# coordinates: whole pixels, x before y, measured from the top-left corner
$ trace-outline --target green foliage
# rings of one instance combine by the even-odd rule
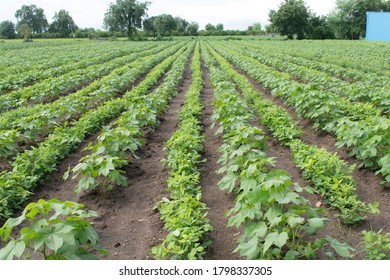
[[[224,29],[224,27],[222,23],[220,23],[216,25],[215,28],[216,31],[223,31]]]
[[[182,34],[186,32],[188,27],[189,23],[188,21],[177,16],[174,18],[175,24],[175,30],[176,30],[178,34]]]
[[[0,158],[6,159],[14,154],[15,152],[18,148],[18,143],[20,136],[21,138],[20,133],[16,130],[3,130],[5,131],[0,131]]]
[[[40,253],[45,260],[84,259],[97,259],[96,251],[108,256],[108,253],[98,244],[99,236],[86,219],[98,216],[94,211],[85,212],[82,208],[85,206],[72,202],[63,202],[53,199],[46,201],[42,199],[38,201],[28,204],[19,218],[9,218],[0,230],[0,235],[3,240],[9,242],[6,246],[0,250],[0,259],[5,260],[9,260],[16,258],[30,259],[33,253]],[[20,225],[23,226],[19,233],[19,237],[13,238],[11,234],[14,228]]]
[[[155,38],[157,35],[157,30],[155,25],[155,21],[154,21],[156,17],[152,17],[145,19],[143,22],[143,30],[146,32],[151,33]]]
[[[355,122],[348,118],[341,119],[336,132],[338,141],[337,143],[338,147],[346,146],[350,150],[350,154],[356,157],[362,161],[362,165],[374,169],[380,169],[376,172],[383,175],[384,179],[384,183],[390,183],[390,165],[389,158],[390,136],[390,123],[389,119],[381,116],[373,117],[357,122]]]
[[[390,12],[390,5],[388,1],[384,0],[338,0],[336,3],[336,7],[334,11],[330,14],[329,19],[331,25],[334,30],[338,38],[343,39],[358,39],[362,36],[365,37],[366,27],[366,20],[367,18],[366,13],[369,11],[374,12],[385,11]]]
[[[310,179],[327,201],[331,205],[337,208],[341,211],[340,219],[347,224],[355,224],[364,220],[366,213],[379,213],[377,207],[377,203],[367,205],[358,199],[356,192],[356,184],[352,177],[352,172],[355,166],[349,166],[335,155],[330,154],[324,149],[320,149],[314,146],[310,146],[305,144],[299,140],[293,140],[290,145],[294,160],[299,167],[303,169],[302,177]]]
[[[164,45],[158,54],[148,51],[149,55],[142,57],[130,64],[115,70],[108,76],[96,82],[87,90],[83,90],[77,95],[69,95],[63,100],[55,104],[56,108],[50,107],[54,104],[47,104],[52,110],[42,110],[45,106],[40,105],[35,108],[35,114],[32,119],[43,120],[43,124],[37,126],[38,130],[43,130],[49,124],[54,131],[43,142],[29,150],[24,151],[17,155],[12,165],[13,170],[0,173],[0,180],[2,187],[0,191],[0,217],[7,218],[26,201],[31,191],[44,179],[46,175],[55,170],[59,162],[73,151],[80,143],[84,139],[126,110],[126,104],[132,102],[134,95],[130,92],[124,94],[122,98],[113,99],[113,95],[123,91],[134,83],[136,78],[149,70],[164,59],[176,53],[186,43],[181,43],[167,49]],[[54,120],[57,120],[59,112],[68,116],[69,112],[78,115],[79,111],[84,113],[82,117],[73,122],[72,126],[68,126],[65,120],[58,128],[58,123],[54,121],[47,122],[47,113],[52,111]],[[31,107],[22,109],[25,115],[15,110],[9,113],[17,113],[8,119],[0,118],[0,123],[5,126],[9,125],[11,120],[15,121],[31,115]],[[163,95],[158,91],[154,97],[159,100],[154,107],[157,112],[161,112],[169,96]],[[85,97],[88,96],[97,99],[99,105],[102,101],[106,101],[103,105],[91,110],[87,108],[92,100]],[[163,89],[169,93],[174,92],[175,83],[167,83],[171,86]],[[177,75],[172,74],[171,79],[177,79]],[[81,106],[78,110],[74,106]],[[28,126],[29,122],[25,120]]]
[[[205,204],[201,200],[201,190],[199,186],[200,178],[199,164],[203,162],[201,154],[203,150],[204,137],[201,133],[200,119],[202,108],[200,98],[200,94],[203,84],[199,50],[199,46],[197,44],[191,65],[192,75],[192,81],[186,94],[186,101],[180,113],[180,123],[178,128],[166,144],[167,156],[163,161],[164,167],[170,169],[170,176],[168,179],[168,189],[171,193],[170,199],[165,198],[157,204],[161,218],[165,223],[164,227],[170,232],[168,234],[160,245],[153,247],[152,253],[156,259],[202,259],[206,252],[205,250],[209,243],[204,241],[205,235],[212,230],[212,228],[207,217],[207,209]]]
[[[215,31],[216,29],[216,27],[210,23],[208,23],[207,25],[206,23],[205,30],[208,31]]]
[[[179,17],[173,17],[168,14],[163,14],[161,15],[155,16],[148,18],[143,21],[143,29],[146,33],[147,36],[157,37],[158,34],[160,38],[161,37],[173,35],[178,36],[189,36],[187,35],[193,36],[197,35],[199,27],[198,22],[189,22],[186,20]]]
[[[337,254],[344,258],[349,258],[351,249],[350,245],[328,238],[318,238],[313,242],[307,241],[307,237],[315,234],[324,227],[327,219],[323,218],[325,213],[324,209],[310,207],[309,203],[300,193],[304,191],[312,192],[311,188],[303,188],[292,184],[289,174],[285,171],[273,169],[275,159],[267,157],[265,138],[261,130],[248,124],[254,115],[248,108],[248,104],[240,98],[235,89],[235,85],[229,81],[227,73],[215,67],[216,62],[204,47],[202,53],[209,68],[211,81],[215,97],[215,110],[213,118],[221,127],[218,131],[222,136],[224,143],[220,148],[221,156],[219,160],[223,167],[217,172],[225,174],[218,184],[219,188],[236,194],[236,205],[226,213],[230,217],[228,225],[237,227],[244,226],[245,232],[238,240],[237,252],[249,259],[298,259],[302,258],[311,259],[316,257],[316,252],[328,245],[335,250]],[[228,68],[221,58],[216,56],[219,64],[224,68]],[[244,89],[245,81],[237,82],[240,88]],[[230,74],[236,82],[240,80],[236,75]]]
[[[53,18],[53,22],[50,24],[49,28],[49,32],[55,33],[59,33],[61,37],[69,37],[69,35],[77,30],[78,28],[74,22],[72,17],[70,16],[68,11],[62,10],[61,9],[58,13],[56,12]]]
[[[269,18],[272,25],[281,35],[287,35],[289,39],[293,39],[296,34],[298,39],[303,39],[308,25],[309,12],[304,1],[302,0],[285,0],[280,6],[277,11],[271,10],[269,14]]]
[[[253,25],[249,26],[248,26],[247,30],[250,35],[259,35],[264,33],[266,31],[263,31],[261,23],[254,23]]]
[[[111,3],[104,17],[104,25],[108,30],[113,31],[126,31],[129,39],[133,38],[137,29],[142,27],[142,20],[146,13],[150,2],[139,2],[136,0],[116,0],[115,4]]]
[[[262,57],[252,51],[248,51],[243,48],[226,47],[219,44],[213,43],[221,54],[231,60],[250,75],[253,78],[268,88],[272,89],[272,94],[280,98],[288,104],[295,107],[297,113],[311,120],[315,129],[320,128],[325,131],[335,134],[340,145],[347,145],[355,151],[355,155],[362,151],[361,156],[365,158],[365,162],[376,162],[377,164],[366,165],[385,176],[385,182],[388,176],[387,165],[387,139],[390,139],[387,122],[386,118],[381,116],[382,112],[371,103],[363,102],[353,102],[330,91],[320,90],[309,84],[304,84],[294,81],[288,73],[282,73],[274,69],[259,62],[255,57],[266,61],[271,65],[286,68],[281,61],[277,63],[267,58]],[[303,74],[303,67],[288,67],[290,72]],[[367,132],[361,133],[361,131],[370,130],[370,127],[374,127],[374,134]],[[381,91],[378,96],[386,96],[386,91]],[[349,139],[354,141],[343,141],[343,139]],[[297,72],[294,72],[293,68],[297,68]],[[386,102],[387,98],[381,98]]]
[[[198,33],[199,28],[199,24],[196,22],[190,22],[188,26],[187,25],[187,30],[188,34],[192,36],[196,36]]]
[[[356,195],[356,183],[351,176],[354,166],[350,167],[336,156],[328,152],[315,146],[308,145],[299,140],[294,140],[299,138],[302,133],[302,131],[291,119],[286,111],[267,100],[263,100],[249,82],[233,70],[229,64],[216,52],[210,49],[218,62],[225,71],[231,76],[254,109],[258,110],[261,122],[265,125],[282,144],[290,147],[296,164],[302,169],[304,178],[311,180],[316,187],[332,206],[340,209],[343,222],[349,224],[354,224],[364,219],[366,213],[378,213],[376,205],[366,205],[359,200]],[[234,187],[234,176],[230,184],[230,188]]]
[[[158,35],[162,36],[163,37],[167,35],[171,35],[172,33],[176,28],[176,22],[172,16],[173,15],[163,14],[155,17],[154,18],[154,25]]]
[[[0,23],[0,37],[2,38],[9,39],[13,39],[16,37],[15,28],[15,24],[12,22],[7,20]]]
[[[371,231],[362,231],[363,238],[363,242],[361,243],[362,249],[364,253],[364,259],[371,260],[390,260],[390,233],[382,234],[382,229],[377,232]]]
[[[17,25],[17,29],[20,30],[20,26],[25,24],[31,29],[31,33],[41,33],[46,30],[47,26],[48,28],[48,23],[43,9],[38,7],[35,5],[23,5],[21,8],[16,11],[15,16],[16,17],[18,21]],[[22,36],[26,36],[20,32],[19,32]]]
[[[22,24],[18,24],[17,28],[18,32],[18,34],[22,36],[24,38],[24,42],[27,42],[32,41],[31,38],[32,32],[32,28],[28,26],[29,25],[24,23]]]
[[[308,27],[305,34],[307,39],[317,40],[334,39],[335,37],[334,31],[332,29],[329,23],[327,18],[323,16],[310,15],[309,19],[308,20]]]
[[[104,128],[102,133],[98,136],[97,143],[92,146],[91,142],[87,148],[91,153],[81,159],[79,164],[74,167],[64,175],[64,179],[68,178],[70,171],[72,171],[74,179],[80,176],[79,182],[75,189],[75,192],[93,189],[99,186],[110,190],[116,185],[123,186],[127,186],[127,179],[123,175],[124,171],[120,169],[129,163],[132,159],[137,157],[135,153],[138,148],[144,143],[142,139],[143,134],[142,129],[146,126],[153,126],[157,124],[157,116],[161,111],[166,103],[169,91],[177,81],[177,76],[172,74],[177,70],[177,66],[172,68],[165,83],[161,86],[151,95],[145,97],[148,91],[157,81],[165,71],[181,53],[181,50],[174,55],[168,58],[152,70],[140,84],[127,94],[128,98],[124,101],[127,109],[112,125]]]

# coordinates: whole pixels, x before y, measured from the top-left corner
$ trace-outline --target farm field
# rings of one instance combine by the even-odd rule
[[[200,37],[192,40],[184,37],[168,41],[130,42],[126,41],[56,40],[27,44],[4,42],[0,44],[0,209],[1,259],[17,259],[31,244],[25,241],[33,235],[25,232],[23,241],[7,243],[24,224],[19,218],[27,203],[55,199],[83,204],[85,209],[95,211],[100,216],[86,215],[96,232],[88,228],[82,238],[101,259],[390,259],[390,97],[390,45],[385,43],[341,41],[304,41],[260,40],[255,37]],[[66,241],[56,239],[53,232],[46,232],[33,242],[43,244],[52,253],[66,251]],[[108,254],[94,246],[97,239]],[[68,253],[67,258],[80,258],[79,253]],[[53,209],[59,211],[60,206],[55,201]],[[43,258],[35,252],[32,258]]]

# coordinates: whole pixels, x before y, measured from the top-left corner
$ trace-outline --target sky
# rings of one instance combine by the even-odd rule
[[[200,30],[204,28],[207,23],[217,24],[222,23],[225,29],[234,30],[245,30],[254,23],[259,22],[264,26],[268,23],[268,14],[271,9],[276,10],[283,0],[148,0],[151,4],[148,10],[148,16],[156,16],[164,13],[178,16],[189,21],[199,22]],[[62,9],[67,10],[74,20],[77,25],[82,28],[91,27],[98,29],[102,29],[104,14],[107,10],[110,3],[115,2],[115,0],[30,0],[26,1],[20,0],[0,0],[0,22],[4,20],[10,20],[16,23],[15,12],[24,5],[34,4],[43,9],[50,24],[55,13]],[[327,15],[335,6],[336,0],[305,0],[306,4],[312,11],[318,15]],[[146,0],[138,0],[142,3]]]

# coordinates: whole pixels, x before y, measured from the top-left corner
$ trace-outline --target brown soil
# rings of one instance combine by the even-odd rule
[[[382,229],[386,232],[390,232],[388,226],[390,223],[390,210],[387,206],[390,202],[390,197],[389,190],[383,188],[380,184],[381,178],[372,171],[366,168],[356,168],[352,175],[357,184],[357,193],[361,200],[368,203],[379,202],[379,209],[381,213],[377,215],[368,215],[366,221],[352,228],[341,224],[335,216],[339,212],[328,207],[320,195],[304,195],[310,200],[313,206],[319,201],[322,207],[326,207],[329,212],[327,216],[330,220],[326,228],[321,234],[333,236],[346,241],[354,247],[358,245],[361,240],[361,230],[377,230]],[[238,72],[246,77],[251,84],[259,91],[263,98],[273,101],[277,105],[284,108],[303,130],[302,140],[309,144],[323,148],[332,153],[337,153],[339,157],[349,164],[358,166],[362,163],[355,158],[351,158],[345,148],[336,148],[336,137],[322,131],[313,130],[311,121],[304,119],[297,115],[293,107],[287,105],[277,97],[273,96],[270,89],[266,88],[253,79],[241,69],[234,67]],[[271,156],[274,156],[277,160],[277,167],[285,170],[289,172],[294,182],[297,182],[303,186],[308,184],[301,176],[301,171],[293,162],[291,153],[289,149],[279,144],[268,130],[262,126],[260,126],[266,133],[269,139],[275,139],[267,145],[272,149],[267,153]]]
[[[101,243],[110,254],[109,259],[151,259],[150,253],[152,246],[156,245],[165,237],[166,233],[160,220],[158,211],[154,210],[156,202],[160,201],[163,197],[168,195],[164,190],[168,176],[168,170],[164,170],[161,160],[166,155],[163,149],[166,141],[171,137],[179,122],[178,114],[184,102],[185,94],[189,87],[191,76],[189,65],[187,65],[182,83],[179,87],[179,94],[172,99],[165,113],[159,118],[160,124],[155,130],[147,129],[144,139],[146,144],[136,153],[140,157],[127,166],[125,175],[129,182],[128,187],[122,188],[118,187],[112,191],[90,192],[79,195],[73,194],[73,189],[76,184],[75,180],[68,180],[62,183],[59,179],[69,166],[75,166],[87,152],[81,150],[91,142],[95,143],[100,131],[91,136],[78,150],[62,162],[58,169],[45,184],[31,199],[48,198],[54,197],[63,200],[70,200],[85,204],[87,208],[97,211],[100,217],[94,221],[94,226],[101,237]]]
[[[240,233],[237,228],[227,227],[228,219],[224,214],[227,210],[234,207],[234,195],[229,194],[224,191],[219,190],[217,184],[223,176],[215,173],[221,167],[217,162],[220,155],[218,149],[222,144],[221,139],[215,134],[218,129],[218,125],[211,129],[212,122],[211,117],[213,113],[213,96],[207,69],[203,65],[203,77],[205,84],[202,94],[202,102],[204,107],[202,123],[204,127],[206,136],[204,155],[207,161],[202,165],[200,182],[202,187],[202,201],[210,208],[208,212],[208,217],[213,228],[213,230],[209,236],[212,243],[208,248],[205,259],[227,260],[230,259],[240,259],[239,254],[233,252],[237,246],[236,241]]]
[[[33,140],[29,140],[29,142],[21,141],[21,142],[13,155],[8,157],[9,158],[14,157],[18,152],[31,149],[38,146],[42,142],[44,141],[49,134],[53,132],[53,126],[51,128],[43,132]],[[125,93],[138,85],[146,78],[147,74],[142,74],[138,76],[132,84],[127,86],[125,89],[112,95],[112,97],[108,100],[112,100],[116,98],[121,98]],[[12,170],[11,164],[14,160],[5,160],[0,157],[0,172],[7,170],[9,171]],[[66,121],[68,121],[68,125],[73,125],[73,123],[83,116],[83,112],[79,112]],[[150,92],[154,91],[162,82],[165,76],[166,75],[162,75],[155,84],[149,91]],[[90,103],[88,107],[89,111],[98,107],[102,104],[101,100],[94,103]],[[66,119],[60,119],[56,121],[59,123],[63,123]]]
[[[110,252],[108,259],[151,259],[151,248],[160,243],[167,233],[163,227],[163,223],[159,218],[159,213],[155,209],[155,203],[170,195],[164,190],[168,176],[168,170],[164,170],[160,159],[165,158],[164,144],[172,135],[176,129],[179,121],[178,114],[184,102],[186,93],[191,81],[191,72],[187,64],[179,95],[170,101],[170,105],[160,119],[161,123],[154,131],[149,130],[145,136],[145,144],[138,152],[139,159],[132,162],[126,169],[126,176],[129,182],[129,186],[125,188],[117,188],[112,191],[94,192],[85,193],[77,196],[73,192],[76,180],[68,180],[63,183],[60,179],[69,166],[75,166],[79,161],[81,157],[88,153],[82,149],[90,142],[96,142],[99,131],[87,139],[83,145],[61,163],[57,171],[51,175],[49,180],[32,196],[31,200],[55,198],[62,200],[70,200],[85,204],[88,209],[96,210],[101,216],[94,221],[94,226],[100,236],[102,245]],[[204,156],[208,161],[201,166],[202,171],[201,180],[203,200],[209,208],[208,216],[214,229],[209,237],[212,242],[207,251],[205,259],[240,259],[240,255],[233,253],[239,233],[236,228],[227,228],[228,218],[223,214],[234,205],[234,197],[218,189],[217,184],[221,177],[214,172],[220,167],[217,163],[219,155],[217,149],[221,145],[221,141],[215,134],[217,127],[211,129],[212,101],[212,93],[206,71],[204,68],[205,87],[202,93],[202,100],[205,107],[202,122],[204,126],[206,137]]]
[[[95,143],[100,131],[91,136],[73,153],[63,160],[57,169],[29,200],[56,198],[62,200],[70,200],[85,204],[87,209],[96,210],[101,216],[92,222],[100,236],[102,245],[111,255],[105,259],[151,259],[151,248],[160,243],[167,233],[158,213],[155,209],[156,202],[170,195],[164,191],[169,170],[164,170],[160,159],[165,158],[164,144],[172,136],[179,122],[178,114],[183,104],[191,79],[191,74],[188,63],[177,96],[170,101],[170,105],[160,118],[160,124],[153,132],[150,128],[145,130],[145,144],[137,153],[140,158],[135,160],[125,168],[129,185],[125,188],[116,188],[112,191],[94,191],[76,195],[72,192],[77,181],[73,180],[62,181],[61,178],[69,166],[74,167],[88,152],[83,150],[90,142]],[[206,135],[204,157],[207,161],[201,165],[202,200],[209,209],[208,214],[213,230],[208,236],[212,243],[208,247],[205,258],[211,260],[242,259],[239,255],[233,252],[237,245],[236,240],[242,233],[242,229],[227,227],[228,219],[224,212],[234,206],[234,196],[218,189],[217,183],[223,176],[215,173],[219,168],[218,159],[220,155],[218,149],[222,142],[215,134],[219,126],[211,128],[213,109],[212,102],[213,98],[207,69],[202,66],[205,87],[202,92],[202,102],[204,106],[202,121]],[[321,232],[321,236],[331,235],[341,241],[348,241],[354,248],[361,240],[361,231],[373,229],[377,230],[383,228],[385,232],[389,232],[390,210],[385,208],[390,202],[389,191],[384,190],[379,184],[381,179],[368,169],[356,169],[353,175],[358,185],[357,193],[362,200],[369,202],[379,201],[380,215],[369,215],[366,222],[352,228],[341,224],[335,216],[338,212],[328,207],[319,194],[304,194],[314,206],[319,203],[328,210],[329,223],[325,229]],[[271,91],[252,79],[243,71],[236,68],[239,73],[245,75],[263,97],[286,109],[304,130],[302,139],[308,143],[322,147],[333,153],[337,152],[340,157],[351,164],[359,164],[358,160],[349,157],[345,149],[336,149],[334,136],[312,129],[310,121],[301,119],[290,106],[286,105],[278,98],[271,95]],[[268,130],[255,119],[252,123],[262,129],[267,136],[268,156],[277,158],[276,168],[283,169],[289,173],[293,181],[304,187],[308,183],[301,177],[301,171],[293,162],[290,150],[277,142]],[[319,258],[327,258],[322,253]],[[136,84],[144,78],[140,77]],[[359,254],[354,258],[362,258]],[[0,167],[7,168],[4,164]]]

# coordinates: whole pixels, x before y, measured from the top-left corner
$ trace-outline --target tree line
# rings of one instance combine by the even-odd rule
[[[190,22],[184,19],[167,14],[147,17],[147,12],[151,2],[140,2],[136,0],[118,0],[110,4],[104,16],[103,27],[109,32],[104,32],[90,28],[80,29],[66,10],[56,12],[50,25],[42,9],[34,5],[24,5],[15,12],[16,24],[8,20],[0,23],[0,37],[10,39],[22,37],[27,41],[33,37],[82,37],[99,36],[106,37],[114,35],[121,36],[127,36],[130,40],[140,36],[140,29],[143,36],[162,37],[170,36],[223,35],[262,35],[266,33],[274,33],[285,35],[290,39],[296,38],[301,39],[358,39],[365,36],[367,11],[390,11],[390,0],[337,0],[335,9],[327,16],[319,16],[312,12],[303,0],[284,0],[277,9],[269,11],[269,21],[272,23],[263,29],[260,23],[254,23],[244,31],[230,30],[225,30],[223,24],[219,23],[215,25],[208,23],[203,30],[199,31],[199,24],[195,22]]]
[[[375,12],[390,12],[390,0],[337,0],[335,9],[327,16],[318,16],[311,11],[303,0],[286,0],[280,5],[278,10],[271,10],[269,13],[270,24],[269,29],[286,36],[290,39],[296,38],[301,39],[307,38],[308,39],[358,39],[365,36],[366,28],[366,14],[368,11]]]

